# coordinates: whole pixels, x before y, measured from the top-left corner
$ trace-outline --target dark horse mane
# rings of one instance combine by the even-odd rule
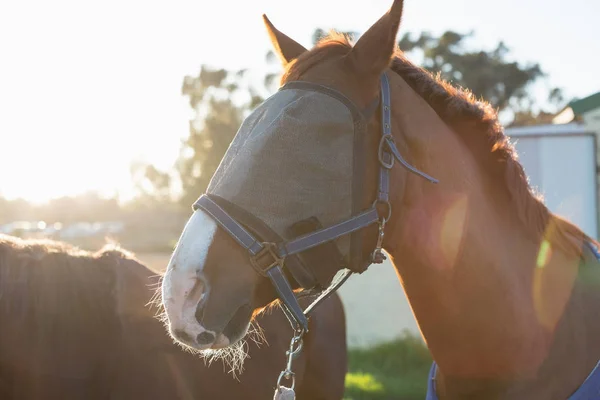
[[[130,259],[130,255],[116,246],[108,245],[96,252],[88,252],[64,243],[48,240],[25,240],[0,234],[0,326],[16,330],[15,335],[20,328],[23,337],[30,336],[40,342],[30,343],[30,348],[61,350],[65,352],[76,351],[76,338],[85,337],[90,347],[103,342],[111,330],[118,330],[118,318],[115,314],[115,297],[106,295],[114,291],[116,276],[115,268]],[[64,349],[56,349],[62,345]]]
[[[411,63],[400,50],[396,48],[396,53],[389,67],[407,82],[410,86],[462,140],[471,151],[485,171],[500,182],[504,183],[506,194],[514,206],[520,220],[532,239],[540,243],[544,240],[557,246],[569,254],[581,255],[582,240],[594,241],[573,224],[551,213],[531,187],[513,145],[505,134],[495,109],[487,102],[474,96],[468,89],[455,87],[443,80],[439,74],[435,76],[426,70]],[[326,59],[344,56],[350,52],[352,45],[348,36],[332,31],[328,36],[322,38],[315,47],[300,56],[287,67],[282,77],[282,81],[299,79],[302,74],[313,66]]]
[[[45,239],[24,239],[0,234],[0,328],[0,355],[2,351],[3,338],[19,338],[33,354],[46,354],[48,359],[38,365],[49,365],[40,373],[49,374],[52,354],[63,353],[66,359],[75,353],[101,351],[117,346],[126,329],[136,329],[145,324],[152,333],[150,340],[155,340],[156,327],[164,323],[164,312],[160,300],[160,274],[154,274],[129,252],[111,242],[95,252],[80,249],[67,243]],[[241,345],[220,351],[206,352],[201,355],[208,363],[220,359],[234,374],[243,371],[243,362],[246,356],[245,345]],[[136,279],[134,285],[122,289],[127,292],[126,298],[136,304],[128,306],[123,303],[119,305],[117,292],[120,280],[128,285],[128,279]],[[258,344],[265,340],[261,329],[256,322],[246,337]],[[160,345],[169,348],[172,343],[165,330],[160,330]],[[144,269],[141,277],[134,273]],[[96,359],[90,353],[86,359]],[[71,368],[69,374],[73,374],[77,368]],[[144,284],[144,278],[151,278]],[[145,306],[147,313],[140,309]]]

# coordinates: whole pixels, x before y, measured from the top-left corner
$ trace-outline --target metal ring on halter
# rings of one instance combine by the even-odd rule
[[[291,371],[282,371],[279,376],[277,383],[277,388],[282,387],[282,380],[285,376],[286,379],[291,379],[292,381],[291,387],[289,387],[289,389],[294,390],[295,384],[295,374]]]
[[[372,205],[372,207],[377,208],[378,205],[382,205],[386,207],[387,212],[387,216],[386,217],[381,219],[380,223],[384,225],[390,220],[392,212],[392,207],[389,201],[375,200]]]

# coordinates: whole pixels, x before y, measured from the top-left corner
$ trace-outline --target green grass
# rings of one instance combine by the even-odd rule
[[[426,394],[428,375],[432,360],[430,354],[420,338],[409,333],[405,333],[397,339],[390,342],[379,344],[370,348],[349,350],[349,369],[346,379],[346,387],[345,400],[421,400],[425,398]]]

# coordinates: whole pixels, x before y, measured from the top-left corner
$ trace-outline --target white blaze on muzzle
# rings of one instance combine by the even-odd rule
[[[172,329],[178,329],[198,325],[194,315],[197,304],[203,293],[204,287],[197,291],[193,290],[199,283],[206,260],[209,248],[213,241],[217,228],[216,222],[202,210],[198,210],[191,216],[171,257],[161,288],[163,301]],[[198,328],[196,334],[201,332],[200,326]],[[191,299],[191,295],[198,298]]]

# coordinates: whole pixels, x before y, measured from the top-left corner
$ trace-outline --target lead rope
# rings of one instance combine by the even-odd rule
[[[304,332],[303,328],[295,331],[293,338],[291,340],[289,350],[286,351],[287,361],[285,369],[281,372],[277,381],[277,387],[274,394],[273,400],[295,400],[295,393],[294,389],[295,385],[295,375],[292,369],[293,360],[300,354],[303,346],[303,336],[305,332]],[[282,381],[285,380],[291,380],[291,386],[289,387],[283,386]]]

